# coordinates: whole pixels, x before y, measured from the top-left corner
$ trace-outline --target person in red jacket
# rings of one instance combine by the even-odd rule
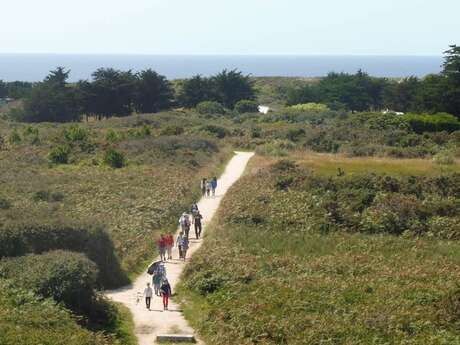
[[[166,261],[166,239],[164,235],[162,234],[161,234],[160,238],[157,243],[160,255],[160,259]]]
[[[171,260],[172,258],[172,249],[174,245],[174,239],[172,234],[168,234],[166,237],[166,246],[168,259]]]

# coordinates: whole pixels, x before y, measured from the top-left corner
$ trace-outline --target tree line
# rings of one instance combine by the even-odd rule
[[[398,81],[385,78],[372,77],[360,70],[356,74],[338,73],[331,73],[317,83],[311,84],[298,88],[289,89],[287,93],[287,104],[292,105],[307,103],[320,103],[327,104],[330,108],[335,110],[362,111],[389,109],[400,112],[416,112],[431,113],[446,112],[460,117],[460,46],[452,45],[444,54],[443,71],[439,74],[432,74],[420,79],[416,77],[409,77]]]
[[[68,83],[70,71],[61,66],[50,72],[42,82],[34,84],[30,91],[24,98],[23,107],[14,109],[9,115],[15,120],[29,122],[69,122],[81,120],[83,116],[93,116],[99,119],[115,116],[127,116],[133,113],[155,113],[176,106],[193,107],[204,101],[215,101],[229,108],[233,108],[238,101],[256,98],[252,80],[247,76],[236,70],[225,70],[212,77],[207,78],[200,76],[178,82],[178,92],[174,90],[173,84],[164,76],[150,69],[144,70],[136,73],[108,68],[101,68],[92,73],[92,80],[82,80],[76,83]]]

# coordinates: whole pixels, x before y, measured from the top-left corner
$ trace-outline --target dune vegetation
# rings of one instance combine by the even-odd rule
[[[203,246],[193,258],[184,275],[180,293],[187,317],[209,344],[460,344],[459,302],[460,256],[460,170],[441,175],[436,167],[427,168],[429,174],[415,170],[411,175],[405,161],[394,161],[386,167],[372,159],[360,159],[361,171],[356,171],[354,159],[338,157],[333,174],[320,168],[325,164],[322,155],[292,154],[286,160],[258,157],[253,160],[247,174],[235,185],[224,199],[217,218],[209,231]]]

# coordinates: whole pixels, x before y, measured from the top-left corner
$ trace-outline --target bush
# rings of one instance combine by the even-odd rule
[[[226,128],[218,126],[212,125],[201,126],[201,130],[208,132],[214,135],[218,138],[221,139],[228,135],[229,133],[229,132]]]
[[[101,334],[91,332],[79,326],[76,319],[65,309],[49,299],[37,298],[34,294],[30,292],[30,286],[24,289],[18,288],[8,281],[0,280],[0,344],[5,345],[32,344],[55,344],[78,345],[108,345],[114,343],[107,337]]]
[[[22,256],[28,254],[40,254],[52,250],[71,250],[77,252],[85,253],[89,258],[97,264],[100,272],[98,282],[100,286],[109,287],[116,287],[127,282],[126,276],[121,270],[118,258],[114,255],[114,246],[108,234],[99,226],[80,224],[69,224],[51,223],[45,224],[26,223],[22,224],[4,224],[0,229],[0,258]]]
[[[81,315],[86,315],[90,313],[92,306],[96,299],[95,292],[98,271],[96,264],[91,261],[82,254],[63,251],[52,251],[46,253],[37,255],[33,254],[15,258],[5,259],[0,262],[0,277],[12,280],[17,287],[31,289],[35,294],[45,298],[52,298],[57,302],[62,303],[68,308]]]
[[[259,111],[258,107],[258,103],[252,100],[239,100],[235,105],[234,109],[237,113],[241,114],[246,113],[258,113]]]
[[[113,149],[110,149],[105,152],[103,159],[103,163],[113,168],[121,168],[126,165],[125,164],[125,158],[123,154]]]
[[[363,216],[363,230],[367,232],[376,233],[384,233],[401,234],[405,231],[412,231],[415,233],[419,233],[423,231],[424,227],[420,222],[420,210],[421,206],[416,197],[403,195],[398,193],[390,193],[388,194],[378,194],[376,197],[372,206],[366,210]]]
[[[64,198],[64,194],[60,192],[51,192],[46,190],[42,190],[34,193],[33,198],[34,201],[47,201],[58,202],[63,200]]]
[[[14,145],[19,144],[20,144],[22,140],[21,137],[18,132],[17,129],[13,129],[13,130],[10,135],[9,140],[10,144]]]
[[[197,112],[204,115],[215,115],[213,114],[221,115],[225,114],[225,110],[223,106],[219,103],[214,101],[205,101],[200,103],[196,106],[196,108]]]
[[[454,154],[450,151],[449,151],[443,150],[445,151],[441,151],[434,156],[433,159],[434,162],[439,165],[452,165],[455,163],[455,159]]]
[[[78,125],[72,125],[64,129],[63,134],[64,137],[67,142],[72,143],[78,142],[81,141],[85,141],[89,138],[89,134],[88,130]]]
[[[314,112],[318,113],[325,112],[331,111],[330,110],[327,105],[323,104],[315,103],[307,103],[303,104],[299,104],[288,107],[287,110],[290,112],[299,112],[297,113],[306,112]]]
[[[452,132],[456,131],[460,129],[460,122],[458,118],[452,115],[445,113],[439,113],[431,115],[425,114],[421,115],[417,114],[408,114],[404,116],[404,120],[407,122],[414,132],[418,133],[431,132],[436,132],[443,131]]]
[[[295,146],[292,142],[283,140],[276,140],[272,142],[271,142],[261,145],[256,148],[256,153],[263,155],[269,156],[282,157],[287,155],[289,151],[295,148]]]
[[[48,154],[48,159],[50,163],[57,164],[67,164],[69,161],[69,156],[71,152],[70,147],[67,145],[58,145],[51,149],[51,150]]]
[[[112,143],[119,142],[117,141],[121,140],[121,136],[119,133],[112,129],[108,129],[105,136],[106,141]]]
[[[160,135],[165,136],[176,136],[180,135],[184,133],[184,128],[179,126],[177,126],[171,125],[173,126],[168,126],[162,129],[160,133]]]

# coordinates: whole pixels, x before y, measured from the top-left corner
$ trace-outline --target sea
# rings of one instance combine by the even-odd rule
[[[428,74],[437,73],[441,70],[442,56],[367,56],[347,55],[343,56],[319,55],[170,55],[83,55],[61,54],[0,54],[0,80],[9,81],[28,81],[33,82],[43,80],[49,71],[59,66],[65,67],[70,70],[70,82],[89,79],[96,69],[103,67],[111,67],[116,69],[138,71],[149,68],[154,70],[170,79],[187,78],[197,74],[208,76],[219,72],[225,69],[236,69],[253,76],[317,77],[326,76],[330,71],[339,72],[354,73],[360,69],[373,76],[395,78],[414,76],[422,77]]]

